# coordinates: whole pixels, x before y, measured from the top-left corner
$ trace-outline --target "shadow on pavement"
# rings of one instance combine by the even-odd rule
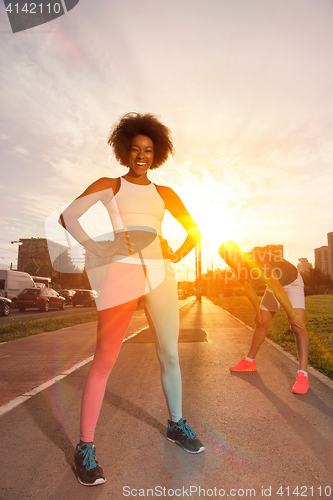
[[[258,372],[250,373],[250,378],[248,373],[243,373],[231,372],[233,377],[236,377],[251,385],[260,391],[271,403],[283,417],[291,428],[300,436],[306,446],[311,448],[317,457],[322,463],[326,469],[330,472],[332,468],[330,463],[328,463],[327,458],[329,456],[331,447],[329,441],[308,421],[295,411],[287,404],[283,401],[271,390],[263,382]],[[308,393],[304,395],[294,395],[295,398],[302,397],[302,400],[308,404],[314,395],[310,389]]]
[[[139,420],[157,430],[160,434],[164,436],[166,431],[166,426],[164,425],[151,415],[139,406],[116,394],[111,392],[106,391],[104,398],[104,402],[108,403],[116,407],[124,412],[130,416]]]
[[[35,423],[48,439],[56,445],[63,453],[68,464],[72,467],[74,454],[75,450],[72,443],[64,429],[62,422],[63,420],[63,414],[58,419],[55,413],[55,408],[51,406],[48,391],[45,391],[40,393],[38,398],[33,398],[37,403],[33,405],[29,405],[29,412]]]

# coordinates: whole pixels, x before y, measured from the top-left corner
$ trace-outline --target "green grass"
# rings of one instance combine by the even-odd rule
[[[306,325],[310,340],[309,364],[333,380],[333,294],[325,295],[310,296],[306,297]],[[288,352],[297,357],[294,336],[289,328],[287,318],[285,311],[281,308],[274,318],[269,328],[267,336],[272,340],[284,348]],[[219,299],[215,298],[210,298],[214,303],[225,309],[251,327],[255,328],[254,317],[254,311],[247,297],[239,296],[227,297]]]
[[[97,311],[85,312],[81,314],[77,314],[47,319],[40,319],[14,323],[10,324],[0,325],[0,343],[16,339],[27,337],[45,332],[54,331],[59,330],[59,329],[89,322],[97,321]]]

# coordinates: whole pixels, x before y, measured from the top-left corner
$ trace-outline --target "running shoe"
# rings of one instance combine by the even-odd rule
[[[74,466],[79,483],[86,486],[93,486],[101,484],[105,482],[105,477],[102,469],[99,465],[96,459],[95,454],[95,447],[90,443],[84,443],[80,448],[79,444],[76,446],[74,462]]]
[[[176,425],[172,426],[170,424],[170,419],[168,422],[167,439],[179,445],[186,451],[194,454],[199,453],[205,450],[204,446],[198,438],[196,434],[187,423],[185,419],[181,418]]]
[[[251,361],[249,361],[245,358],[242,360],[237,364],[229,368],[231,372],[232,371],[239,372],[245,372],[243,371],[249,372],[253,372],[257,371],[256,363],[255,360]]]
[[[308,377],[301,372],[297,373],[297,374],[295,383],[292,388],[292,392],[296,394],[304,394],[308,391],[309,385],[308,381]]]

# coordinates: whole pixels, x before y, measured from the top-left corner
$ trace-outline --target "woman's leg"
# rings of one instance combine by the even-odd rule
[[[268,327],[272,320],[276,312],[265,311],[267,310],[261,310],[262,325],[260,326],[257,325],[254,331],[250,348],[248,354],[248,358],[255,359],[256,356],[261,346],[265,339],[267,333]]]
[[[297,314],[302,320],[304,323],[305,313],[305,306],[304,283],[302,278],[299,273],[298,276],[294,282],[284,288],[293,307],[293,308]],[[309,349],[309,338],[306,329],[298,328],[289,324],[289,325],[295,336],[296,347],[298,355],[299,365],[299,370],[306,372],[307,370],[308,359]]]
[[[140,265],[117,262],[112,262],[106,268],[98,302],[99,312],[97,330],[97,341],[95,355],[84,386],[82,400],[80,440],[86,442],[92,441],[103,398],[108,377],[117,357],[125,334],[137,304],[139,297],[144,293],[146,285],[146,279],[144,271]]]
[[[257,325],[254,331],[250,348],[246,357],[234,366],[230,367],[230,371],[235,372],[243,371],[252,372],[257,371],[255,359],[260,348],[265,339],[267,333],[268,327],[272,320],[275,314],[279,309],[279,304],[272,291],[267,287],[261,301],[260,307],[261,313],[261,325]]]
[[[161,371],[161,380],[170,416],[171,422],[178,422],[182,416],[182,397],[181,374],[179,365],[178,350],[179,322],[179,310],[177,285],[171,265],[166,267],[166,275],[162,283],[143,297],[144,306],[149,325],[154,335],[157,355],[160,363]]]
[[[272,290],[267,287],[266,288],[260,304],[261,316],[261,325],[256,325],[256,327],[253,334],[252,341],[248,355],[247,354],[248,358],[255,359],[256,356],[260,348],[266,337],[268,328],[276,312],[278,312],[280,305],[274,294]]]
[[[178,351],[179,321],[179,310],[177,284],[170,263],[165,269],[165,278],[161,284],[144,296],[144,305],[148,321],[155,338],[155,344],[157,353],[161,368],[161,378],[163,390],[165,395],[170,417],[166,436],[168,440],[174,442],[183,448],[187,452],[196,454],[204,451],[205,447],[183,417],[182,416],[182,395],[181,376],[179,364]],[[150,274],[150,268],[148,274]]]
[[[308,360],[309,350],[309,337],[307,331],[294,326],[289,325],[293,332],[295,337],[296,347],[298,356],[299,366],[299,370],[307,371]],[[305,310],[298,308],[294,308],[295,311],[300,318],[304,321],[305,314]]]
[[[97,341],[95,355],[86,379],[83,391],[81,411],[80,438],[81,442],[93,442],[94,432],[100,411],[105,391],[107,380],[113,366],[117,358],[124,336],[137,305],[138,298],[125,304],[98,312]]]

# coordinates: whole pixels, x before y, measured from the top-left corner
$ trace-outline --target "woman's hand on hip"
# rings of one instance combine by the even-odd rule
[[[123,232],[115,235],[114,241],[110,243],[107,247],[100,248],[99,256],[102,258],[109,258],[115,255],[122,255],[127,256],[131,255],[131,247],[129,241],[126,236],[127,235]]]
[[[169,245],[166,239],[160,238],[160,242],[162,253],[163,258],[166,259],[171,259],[169,260],[173,263],[177,263],[179,261],[178,256],[172,249]]]

